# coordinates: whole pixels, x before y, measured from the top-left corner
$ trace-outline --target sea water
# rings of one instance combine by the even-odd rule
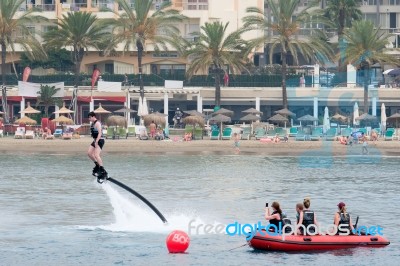
[[[139,192],[157,207],[168,221],[167,226],[143,203],[131,194],[109,182],[99,186],[91,175],[92,164],[85,156],[28,154],[2,154],[0,160],[0,265],[213,265],[217,264],[232,265],[259,264],[318,265],[396,265],[400,258],[398,220],[400,213],[398,206],[400,182],[398,175],[399,158],[375,156],[321,157],[317,156],[285,157],[165,154],[151,156],[145,155],[104,155],[105,166],[111,176]],[[391,242],[390,246],[375,249],[365,248],[314,253],[257,252],[245,245],[245,236],[229,236],[225,234],[206,234],[200,230],[198,235],[192,233],[190,246],[185,254],[168,254],[165,242],[167,235],[174,229],[187,231],[191,220],[198,224],[217,224],[266,222],[264,218],[265,202],[279,201],[283,209],[291,219],[295,221],[295,204],[308,195],[311,199],[311,208],[316,212],[318,220],[325,224],[332,223],[337,203],[345,201],[354,223],[356,215],[360,217],[358,225],[379,225],[384,228],[383,233]]]

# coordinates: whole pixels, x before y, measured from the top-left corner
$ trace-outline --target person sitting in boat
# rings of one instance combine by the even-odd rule
[[[339,211],[335,213],[334,222],[335,225],[337,229],[337,234],[351,234],[352,231],[353,233],[354,228],[351,219],[350,215],[347,211],[345,206],[346,206],[344,202],[340,202],[337,206],[339,210]]]
[[[273,202],[271,206],[272,210],[272,213],[270,213],[270,211],[269,207],[266,207],[265,219],[269,221],[271,225],[275,225],[277,229],[278,227],[279,229],[279,223],[281,223],[282,217],[282,211],[278,202]]]
[[[317,220],[316,215],[313,211],[309,209],[310,207],[310,199],[306,197],[303,201],[304,209],[300,214],[299,221],[297,225],[299,229],[299,233],[306,235],[308,233],[313,234],[316,232],[317,228]]]
[[[303,211],[304,207],[303,203],[297,203],[296,206],[296,224],[300,223],[299,222],[300,217],[300,213]]]

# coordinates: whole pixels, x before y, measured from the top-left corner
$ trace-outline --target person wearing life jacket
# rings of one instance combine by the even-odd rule
[[[316,232],[318,224],[317,221],[316,215],[313,211],[309,209],[310,207],[310,199],[306,197],[303,201],[304,208],[302,212],[300,212],[299,220],[297,226],[299,229],[300,233],[305,235],[308,233],[313,234]],[[302,225],[307,230],[305,231],[304,232]]]
[[[102,134],[102,129],[100,121],[98,121],[94,112],[90,112],[88,115],[91,125],[90,129],[91,131],[91,137],[93,138],[93,142],[89,145],[88,154],[89,158],[92,159],[95,164],[92,174],[97,177],[97,182],[101,183],[108,178],[107,173],[103,166],[103,162],[100,156],[103,147],[105,143],[104,138]]]
[[[279,223],[281,223],[282,217],[282,211],[278,202],[273,202],[271,206],[272,210],[272,213],[270,213],[270,211],[269,207],[266,207],[265,219],[268,220],[271,225],[275,225],[277,229],[278,227],[279,229]]]
[[[344,202],[340,202],[337,206],[339,210],[339,211],[335,213],[334,222],[335,225],[337,229],[337,234],[341,234],[348,235],[352,234],[352,233],[354,229],[351,219],[350,215],[347,211],[345,206],[346,206]]]

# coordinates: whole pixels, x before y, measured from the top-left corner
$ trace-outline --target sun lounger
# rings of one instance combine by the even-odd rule
[[[17,127],[17,128],[15,132],[14,138],[17,139],[23,139],[25,134],[25,128],[23,127]]]
[[[295,137],[296,136],[298,132],[298,128],[296,127],[291,127],[289,133],[289,137]]]
[[[260,140],[261,138],[265,138],[266,136],[266,130],[263,128],[257,128],[255,134],[255,136],[256,140]]]
[[[299,130],[295,138],[296,141],[304,141],[306,140],[306,136],[304,132],[305,131]]]
[[[277,134],[275,129],[270,129],[272,130],[268,130],[266,133],[266,137],[269,138],[275,138]]]
[[[342,128],[341,135],[345,137],[349,137],[352,133],[352,128],[344,128],[343,130]]]
[[[62,129],[56,129],[54,133],[53,132],[53,136],[56,138],[60,138],[59,137],[61,138],[62,137],[62,133],[63,133]]]
[[[393,128],[388,128],[385,133],[384,139],[385,141],[388,140],[393,140],[394,138],[395,129]]]
[[[33,130],[27,130],[25,134],[25,139],[34,139],[35,135]]]
[[[320,140],[321,137],[321,133],[320,129],[314,129],[312,132],[311,136],[310,134],[310,140],[312,141],[316,141]]]
[[[244,127],[241,135],[241,139],[244,140],[250,140],[251,131],[251,127]]]
[[[140,129],[139,133],[139,137],[137,137],[141,140],[148,140],[149,138],[147,132],[148,131],[144,128],[143,128],[141,129]]]
[[[119,137],[121,137],[127,139],[128,136],[126,128],[122,127],[123,128],[119,128]]]
[[[213,130],[211,133],[210,140],[219,140],[220,134],[219,130]]]
[[[128,127],[127,137],[128,136],[136,136],[135,127]]]
[[[222,136],[222,140],[230,140],[232,136],[232,128],[225,128],[223,131]]]
[[[330,128],[326,133],[326,135],[325,140],[328,141],[334,141],[336,138],[336,129],[334,128]]]
[[[106,139],[110,139],[109,138],[111,139],[114,138],[114,132],[115,128],[113,127],[108,127],[107,130],[105,137]]]

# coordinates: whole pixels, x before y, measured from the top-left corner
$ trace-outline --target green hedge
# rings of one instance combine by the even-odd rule
[[[152,74],[148,75],[143,75],[144,86],[164,86],[164,80],[184,80],[184,87],[214,87],[215,82],[213,75],[200,75],[194,76],[190,79],[181,74],[173,75],[155,75]],[[263,75],[230,75],[229,87],[281,87],[281,75],[271,74],[265,74]],[[50,75],[40,76],[30,75],[28,82],[43,83],[64,82],[66,86],[73,86],[75,78],[74,75],[68,74],[58,74],[54,75]],[[102,77],[104,81],[119,82],[124,82],[124,75],[118,74],[103,74]],[[289,74],[287,78],[287,86],[299,86],[299,81],[300,75]],[[91,75],[81,74],[79,80],[79,86],[91,86]],[[18,85],[18,80],[15,75],[6,75],[6,81],[7,85]],[[129,83],[133,84],[137,88],[139,84],[139,75],[128,75]],[[311,86],[311,77],[306,76],[306,84]],[[223,86],[223,77],[221,74],[221,86]]]

